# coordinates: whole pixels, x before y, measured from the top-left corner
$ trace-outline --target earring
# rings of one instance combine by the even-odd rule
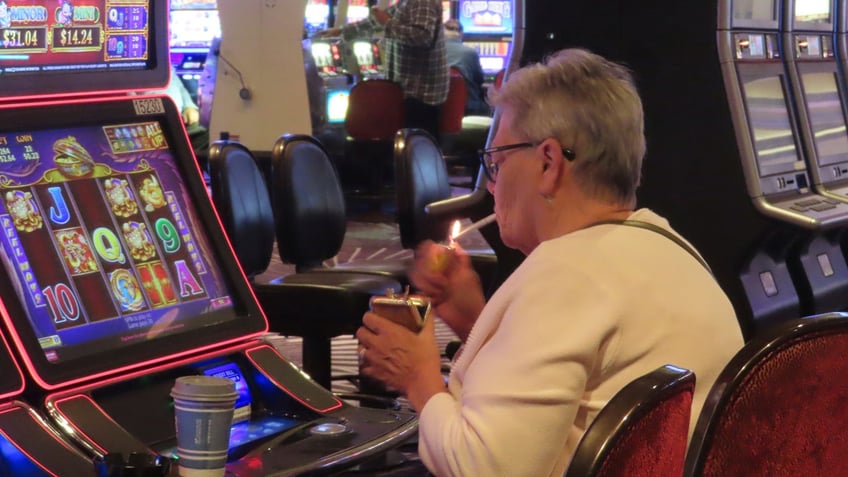
[[[551,195],[547,194],[542,194],[542,196],[545,200],[547,204],[547,205],[551,205],[553,201],[553,197]]]

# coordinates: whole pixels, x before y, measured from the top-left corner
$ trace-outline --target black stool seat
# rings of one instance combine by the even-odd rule
[[[358,261],[341,263],[332,268],[311,270],[324,272],[329,271],[345,273],[359,273],[372,274],[391,278],[398,281],[403,284],[408,284],[407,276],[408,270],[411,265],[411,261],[403,260],[366,260],[364,261]]]
[[[325,336],[329,338],[343,334],[353,334],[361,323],[361,316],[369,307],[369,299],[374,295],[385,295],[388,288],[400,294],[400,284],[396,281],[376,275],[353,273],[321,273],[303,272],[276,278],[267,283],[255,283],[252,288],[264,310],[281,310],[277,313],[265,313],[269,320],[270,329],[285,335],[302,336]]]

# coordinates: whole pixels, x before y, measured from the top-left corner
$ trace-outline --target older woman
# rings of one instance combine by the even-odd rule
[[[716,376],[743,343],[732,306],[697,253],[660,216],[647,209],[634,210],[645,144],[641,102],[628,70],[584,50],[570,49],[517,71],[490,100],[502,114],[496,136],[482,157],[503,242],[528,254],[524,262],[486,303],[478,280],[461,249],[443,271],[427,265],[436,245],[427,242],[419,251],[412,277],[418,288],[431,297],[437,313],[464,342],[445,388],[431,322],[417,335],[371,312],[357,334],[364,349],[364,372],[403,392],[420,414],[419,452],[425,465],[437,476],[500,475],[561,476],[582,434],[603,405],[628,382],[668,362],[695,371],[697,380],[693,412],[694,421]]]

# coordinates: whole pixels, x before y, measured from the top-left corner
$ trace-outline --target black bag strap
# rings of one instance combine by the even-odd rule
[[[687,243],[679,237],[666,229],[651,223],[637,220],[611,220],[592,224],[592,226],[608,224],[622,225],[639,228],[657,233],[671,240],[689,253],[694,258],[712,275],[712,270],[703,258]]]

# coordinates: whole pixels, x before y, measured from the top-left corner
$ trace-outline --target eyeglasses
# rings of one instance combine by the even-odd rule
[[[493,155],[496,153],[525,148],[535,147],[537,144],[524,142],[494,147],[481,150],[478,151],[479,157],[485,173],[489,181],[493,183],[496,182],[500,165],[494,162]],[[572,161],[577,157],[573,150],[566,148],[562,148],[562,153],[567,160]]]

